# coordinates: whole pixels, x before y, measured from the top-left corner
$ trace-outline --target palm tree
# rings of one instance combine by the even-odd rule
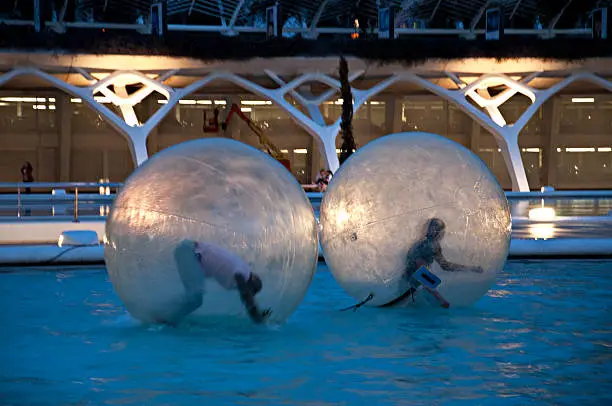
[[[353,110],[353,99],[348,74],[348,64],[343,55],[340,59],[339,72],[339,77],[341,85],[341,94],[343,101],[342,106],[341,125],[342,143],[340,149],[339,161],[341,166],[346,159],[348,159],[356,148],[355,140],[353,136],[352,128]]]

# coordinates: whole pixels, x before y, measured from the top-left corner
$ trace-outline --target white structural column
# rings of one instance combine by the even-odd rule
[[[459,82],[460,93],[464,98],[456,101],[471,106],[467,98],[471,99],[486,111],[492,123],[487,123],[486,127],[493,134],[497,141],[505,161],[512,181],[512,187],[514,191],[526,191],[530,190],[518,142],[519,135],[524,126],[537,110],[526,111],[521,118],[525,118],[525,114],[530,114],[526,119],[523,125],[508,124],[500,110],[500,106],[509,100],[518,93],[522,94],[530,99],[533,104],[536,100],[536,91],[525,85],[536,76],[529,76],[522,82],[518,82],[504,75],[492,75],[484,75],[469,85]],[[501,85],[506,86],[506,89],[494,97],[490,95],[488,88]],[[478,121],[476,117],[468,111],[468,113]]]
[[[31,67],[18,67],[0,77],[0,86],[18,76],[31,75],[42,79],[73,96],[81,98],[126,138],[136,166],[142,164],[148,157],[147,138],[152,131],[177,104],[183,98],[216,80],[228,81],[263,98],[270,100],[282,109],[301,127],[314,138],[329,169],[335,172],[339,167],[335,143],[340,127],[340,117],[328,126],[320,110],[321,104],[338,94],[340,87],[339,81],[320,72],[306,73],[287,82],[271,71],[264,72],[280,86],[274,89],[266,88],[229,72],[213,72],[183,88],[173,89],[163,83],[179,71],[169,71],[160,76],[148,75],[135,71],[117,71],[99,80],[80,67],[74,69],[90,82],[90,86],[80,87],[67,83],[39,69]],[[454,104],[494,135],[503,153],[516,191],[530,191],[518,144],[519,134],[541,106],[555,94],[573,82],[581,80],[591,82],[612,92],[612,82],[589,72],[570,72],[559,74],[564,78],[546,90],[536,90],[528,84],[539,75],[539,71],[518,81],[501,74],[486,74],[468,85],[452,72],[445,72],[457,85],[458,89],[450,90],[433,83],[413,72],[403,72],[392,75],[366,90],[353,88],[353,104],[355,112],[370,98],[398,82],[409,82],[420,86]],[[515,123],[508,124],[499,110],[500,106],[519,92],[527,97],[533,102]],[[133,108],[154,92],[158,92],[168,100],[146,121],[138,120]],[[329,90],[316,97],[302,95],[297,89],[310,82],[319,82],[328,86]],[[122,118],[97,100],[94,95],[102,93],[109,101],[120,108]],[[503,85],[508,89],[492,97],[488,88]],[[304,113],[285,99],[288,94],[309,113]],[[130,85],[141,85],[140,89],[129,95],[125,87]],[[350,74],[349,81],[353,81],[365,72],[358,71]],[[473,100],[479,107],[473,105],[469,100]]]
[[[339,160],[336,151],[336,138],[340,128],[340,123],[339,121],[330,126],[326,126],[325,120],[319,106],[310,103],[306,106],[312,119],[322,128],[323,132],[318,136],[314,136],[317,145],[328,168],[334,173],[339,167]]]

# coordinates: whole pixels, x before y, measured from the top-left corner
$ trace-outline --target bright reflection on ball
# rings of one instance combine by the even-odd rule
[[[290,316],[302,300],[312,279],[317,261],[317,226],[312,207],[298,182],[280,163],[256,149],[229,139],[214,138],[190,141],[164,150],[147,161],[132,174],[116,198],[106,225],[105,259],[110,277],[116,291],[127,309],[134,317],[147,322],[164,320],[177,309],[184,297],[186,289],[179,274],[175,251],[185,240],[209,243],[230,251],[240,257],[261,280],[262,287],[255,297],[258,307],[272,310],[267,321],[278,324]],[[206,278],[200,307],[188,317],[231,316],[248,317],[238,292],[223,286],[214,279]]]
[[[351,296],[360,302],[373,293],[373,298],[365,305],[382,306],[405,294],[411,286],[418,286],[418,290],[401,301],[401,306],[413,303],[440,303],[420,284],[414,285],[413,272],[423,265],[442,281],[436,290],[453,307],[471,305],[486,293],[495,281],[497,272],[503,268],[509,249],[511,226],[509,206],[504,193],[494,176],[482,161],[470,151],[456,143],[438,135],[423,133],[402,133],[383,137],[368,144],[351,156],[336,173],[323,198],[320,211],[321,243],[325,259],[336,280]]]

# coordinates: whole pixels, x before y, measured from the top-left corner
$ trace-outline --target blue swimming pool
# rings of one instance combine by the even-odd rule
[[[612,405],[612,262],[591,261],[509,261],[495,288],[473,308],[461,310],[371,309],[341,313],[336,310],[353,302],[338,286],[325,266],[321,265],[304,303],[284,327],[272,330],[250,326],[215,325],[174,328],[144,327],[127,318],[104,269],[44,270],[20,269],[0,274],[0,302],[3,308],[0,362],[0,405],[120,405],[347,404],[466,404],[523,405],[527,404]]]

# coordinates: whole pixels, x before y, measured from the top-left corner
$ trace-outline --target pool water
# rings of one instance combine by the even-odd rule
[[[494,288],[471,309],[361,309],[354,313],[337,310],[354,302],[339,287],[325,266],[321,264],[305,301],[287,324],[275,330],[247,325],[184,326],[179,328],[143,326],[127,317],[103,268],[44,271],[29,269],[14,270],[0,275],[0,301],[3,310],[0,361],[0,405],[208,405],[259,404],[315,405],[342,404],[474,405],[478,404],[515,405],[535,404],[612,405],[612,261],[532,261],[508,263]]]

